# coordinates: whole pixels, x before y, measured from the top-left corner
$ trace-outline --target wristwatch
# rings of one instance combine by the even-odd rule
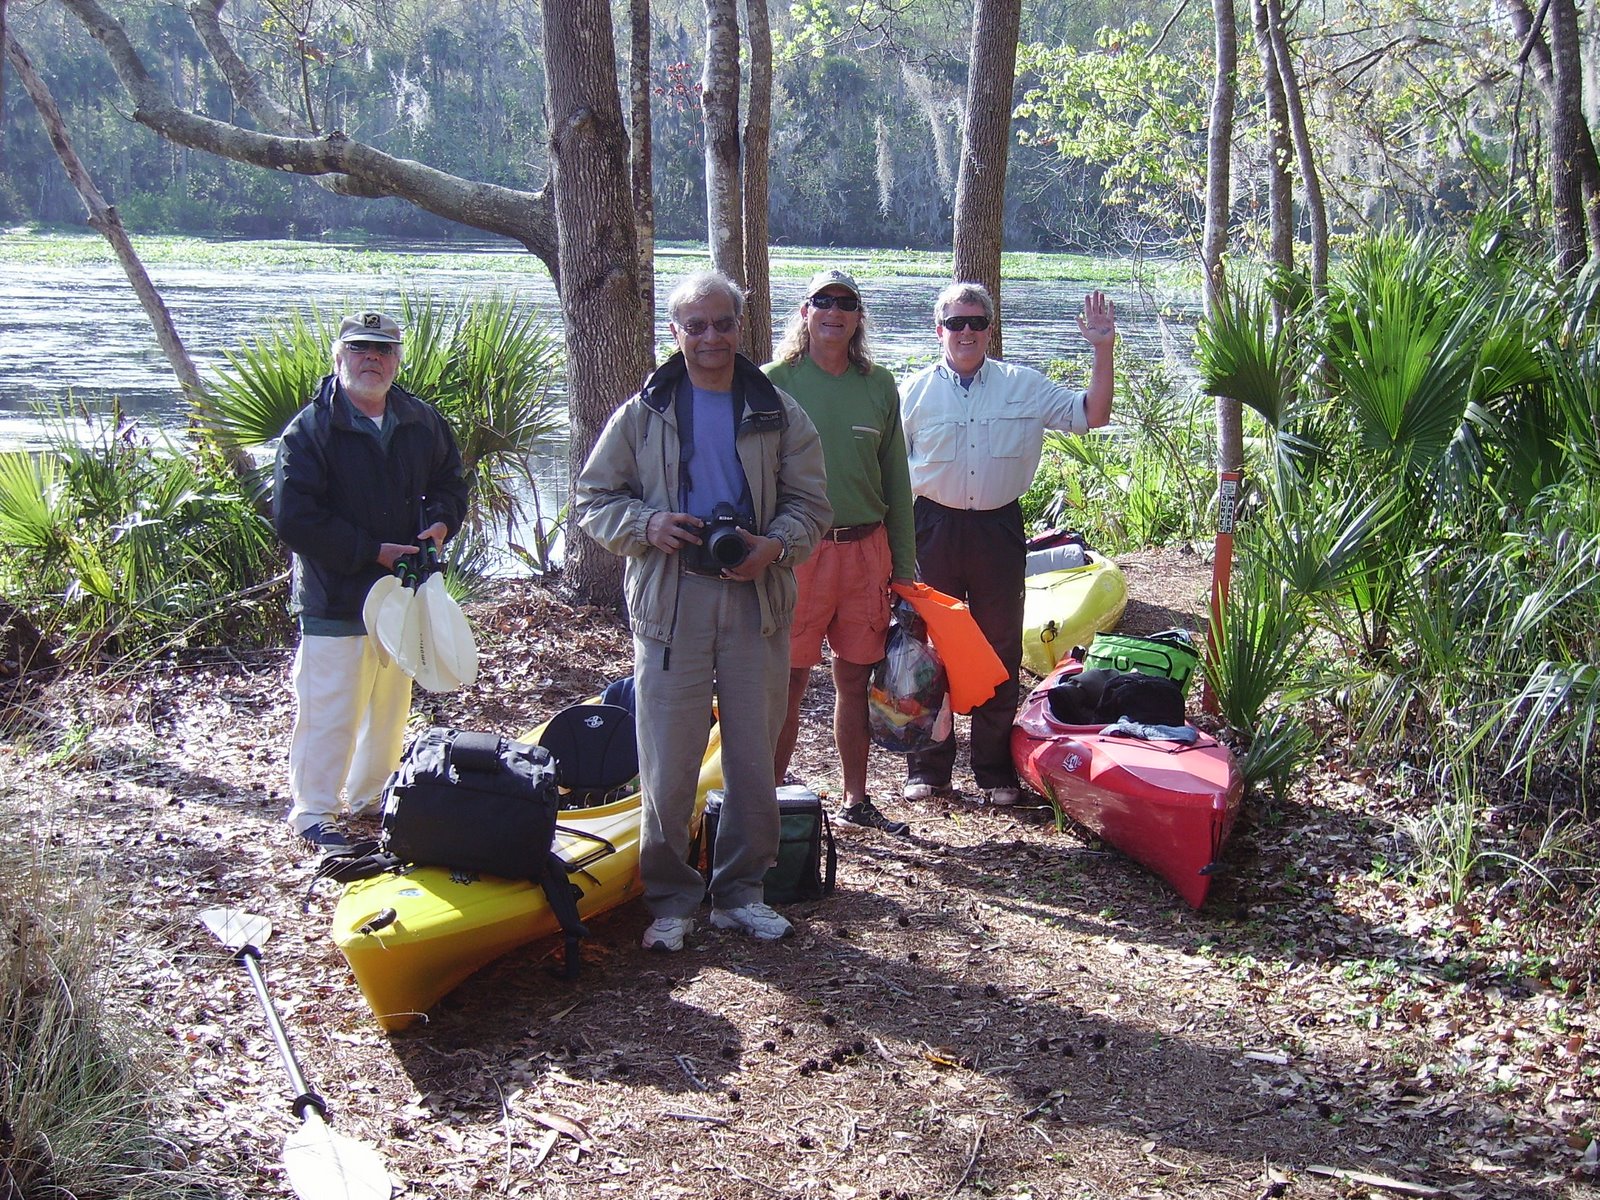
[[[783,564],[787,562],[790,556],[790,547],[788,541],[781,532],[769,532],[767,536],[779,542],[781,547],[781,551],[778,557],[774,561],[775,565]]]

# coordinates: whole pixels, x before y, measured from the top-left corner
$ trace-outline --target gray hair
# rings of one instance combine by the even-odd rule
[[[936,321],[942,321],[948,307],[957,304],[980,304],[984,310],[984,315],[992,323],[995,315],[994,301],[988,291],[982,284],[966,281],[952,283],[941,291],[936,300],[934,310]]]
[[[732,303],[734,318],[742,318],[745,304],[745,294],[736,282],[728,276],[718,271],[708,269],[695,272],[685,277],[673,289],[666,299],[666,308],[670,320],[676,325],[680,310],[684,307],[715,295],[723,295]]]

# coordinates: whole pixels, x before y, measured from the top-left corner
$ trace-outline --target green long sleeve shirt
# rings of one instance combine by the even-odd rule
[[[912,495],[897,385],[888,369],[876,365],[865,376],[853,366],[839,377],[824,371],[807,355],[792,363],[772,362],[762,368],[776,385],[793,396],[815,424],[822,441],[827,474],[827,494],[833,509],[833,526],[842,527],[883,521],[888,531],[893,577],[913,579],[917,569]]]

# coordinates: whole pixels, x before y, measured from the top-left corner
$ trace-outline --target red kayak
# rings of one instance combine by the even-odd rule
[[[1168,881],[1191,907],[1198,908],[1207,896],[1211,874],[1236,817],[1243,793],[1243,779],[1228,748],[1202,732],[1194,746],[1171,740],[1146,740],[1104,733],[1108,726],[1063,724],[1051,714],[1049,689],[1083,668],[1081,663],[1067,659],[1031,692],[1015,722],[1012,734],[1012,754],[1022,781],[1111,845]]]

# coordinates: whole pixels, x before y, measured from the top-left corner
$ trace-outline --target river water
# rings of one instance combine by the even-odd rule
[[[120,398],[124,412],[148,427],[181,430],[185,416],[172,374],[121,268],[111,263],[85,266],[11,266],[0,279],[0,449],[40,445],[47,429],[39,414],[71,399],[102,410],[112,397]],[[155,264],[149,271],[203,377],[225,365],[223,349],[237,347],[290,313],[395,306],[402,292],[451,300],[496,291],[517,295],[547,313],[554,329],[560,324],[553,284],[544,271],[507,271],[504,245],[481,248],[482,269],[459,246],[387,245],[384,250],[423,256],[391,274],[340,274],[299,269],[214,269]],[[931,303],[940,283],[924,276],[874,273],[844,250],[823,259],[824,250],[796,260],[774,256],[773,308],[778,327],[801,301],[806,277],[822,265],[841,265],[858,271],[871,313],[875,358],[897,373],[930,361],[938,348],[932,329]],[[1052,358],[1086,354],[1073,318],[1090,283],[1071,280],[1021,281],[1004,285],[1006,358],[1043,367]],[[1192,296],[1155,295],[1113,288],[1124,339],[1136,352],[1183,368],[1195,309]],[[565,445],[553,443],[537,463],[543,512],[560,506],[566,490]],[[669,290],[677,264],[663,261],[660,293]],[[658,313],[658,340],[667,339],[665,315]],[[426,266],[430,252],[449,265]]]

